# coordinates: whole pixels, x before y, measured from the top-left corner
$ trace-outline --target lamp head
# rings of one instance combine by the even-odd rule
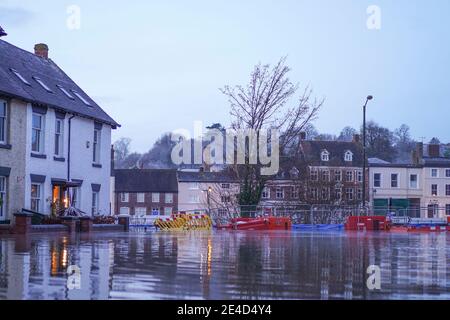
[[[373,100],[373,96],[371,95],[370,94],[367,98],[367,100]]]

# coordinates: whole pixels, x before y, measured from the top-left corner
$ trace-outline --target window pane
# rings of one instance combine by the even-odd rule
[[[42,123],[42,117],[38,115],[34,114],[33,115],[32,120],[32,124],[33,128],[40,129],[41,129]]]

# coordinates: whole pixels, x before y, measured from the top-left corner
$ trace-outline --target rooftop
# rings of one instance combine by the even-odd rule
[[[91,98],[67,75],[51,59],[47,59],[19,48],[5,41],[0,40],[0,95],[6,96],[12,98],[17,98],[32,103],[45,106],[91,119],[108,124],[115,128],[119,125]]]

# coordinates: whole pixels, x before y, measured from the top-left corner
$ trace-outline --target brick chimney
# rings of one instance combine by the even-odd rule
[[[440,157],[440,145],[438,144],[429,144],[428,147],[428,156],[432,158],[436,158]]]
[[[47,45],[42,43],[38,44],[36,44],[34,48],[35,51],[35,55],[39,56],[43,58],[48,59],[48,53],[49,49]]]
[[[353,137],[353,142],[355,143],[359,143],[361,142],[361,138],[360,134],[354,134]]]
[[[412,161],[414,165],[419,165],[422,163],[423,155],[423,143],[419,142],[421,143],[417,143],[416,148],[413,152],[412,150]]]

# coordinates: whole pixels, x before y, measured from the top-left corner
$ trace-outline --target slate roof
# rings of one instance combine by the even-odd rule
[[[120,125],[116,122],[99,106],[67,75],[50,59],[46,59],[12,45],[0,39],[0,95],[16,98],[32,103],[43,105],[59,110],[85,117],[116,127]],[[53,92],[49,93],[34,80],[33,77],[39,77]],[[11,70],[11,68],[16,70],[32,85],[30,86],[22,82]],[[71,92],[71,90],[76,91],[87,100],[92,107],[88,106]],[[56,85],[64,87],[75,98],[70,100]]]
[[[203,183],[201,182],[214,183],[234,183],[238,181],[231,175],[225,172],[198,172],[178,171],[178,182],[196,182]]]
[[[115,192],[128,192],[130,193],[143,192],[178,193],[177,170],[157,169],[118,169],[114,171],[115,177]]]
[[[362,148],[361,144],[354,142],[328,141],[312,141],[306,140],[301,142],[302,153],[305,161],[308,165],[317,166],[353,167],[362,167],[363,163]],[[353,154],[353,161],[349,162],[345,161],[345,153],[350,150]],[[329,161],[321,161],[321,153],[325,150],[329,152]]]
[[[421,164],[416,164],[411,162],[413,161],[400,161],[390,162],[377,158],[369,158],[368,161],[369,167],[388,168],[421,168],[424,166]]]

